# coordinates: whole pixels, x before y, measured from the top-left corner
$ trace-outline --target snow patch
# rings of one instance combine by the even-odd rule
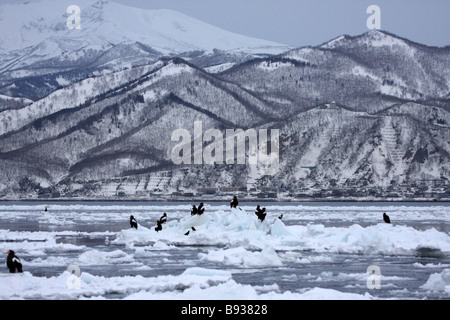
[[[429,278],[425,284],[421,286],[421,288],[430,291],[441,291],[446,292],[450,297],[450,269],[444,269],[440,274],[438,273],[431,274]]]
[[[244,267],[267,267],[282,266],[283,264],[281,260],[273,248],[266,248],[259,252],[253,252],[245,249],[241,247],[236,248],[220,250],[210,250],[208,254],[200,253],[198,256],[200,260],[205,260],[222,263],[226,265],[240,265]]]

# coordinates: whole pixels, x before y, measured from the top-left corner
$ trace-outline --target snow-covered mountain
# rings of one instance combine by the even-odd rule
[[[283,51],[287,46],[276,43],[232,33],[172,10],[145,10],[104,0],[85,0],[75,1],[80,10],[80,29],[69,29],[66,22],[73,15],[67,12],[68,6],[73,5],[73,1],[63,0],[42,0],[37,2],[24,2],[0,6],[0,29],[2,33],[0,43],[3,53],[29,48],[34,51],[33,55],[48,56],[57,56],[66,51],[78,50],[89,45],[101,45],[139,42],[165,54],[181,53],[191,51],[209,51],[216,49],[228,51],[251,50],[271,53]]]
[[[82,32],[88,32],[82,37],[71,37],[65,26],[65,4],[60,4],[64,12],[57,14],[40,11],[38,4],[42,2],[0,7],[9,16],[15,8],[35,8],[28,17],[17,19],[19,42],[29,44],[26,49],[4,52],[2,56],[16,56],[1,66],[0,75],[0,193],[8,197],[47,195],[55,192],[70,196],[99,197],[113,195],[144,196],[154,192],[168,193],[181,190],[230,187],[255,189],[272,188],[292,191],[340,188],[387,187],[394,185],[427,183],[431,181],[446,182],[450,177],[450,47],[440,48],[424,46],[385,32],[373,31],[357,36],[342,36],[316,47],[298,48],[273,55],[256,53],[251,48],[279,49],[276,45],[231,34],[170,11],[144,11],[104,1],[82,8]],[[280,130],[279,170],[272,176],[261,175],[248,165],[175,165],[171,159],[172,144],[171,137],[174,130],[182,128],[192,132],[195,121],[202,121],[204,131],[208,129],[271,128]],[[160,32],[143,32],[138,30],[143,26],[161,26]],[[13,50],[13,38],[4,38],[5,46]],[[119,19],[121,14],[134,15],[133,21]]]
[[[90,76],[103,74],[154,62],[164,56],[180,56],[187,59],[199,58],[203,67],[224,63],[238,63],[257,57],[281,53],[290,48],[285,45],[232,33],[171,10],[145,10],[116,3],[112,1],[77,0],[77,5],[80,9],[80,29],[69,29],[66,21],[72,22],[73,13],[67,10],[73,3],[67,0],[42,0],[37,2],[20,2],[0,6],[0,92],[4,94],[25,97],[35,100],[43,97],[62,86],[71,84]]]

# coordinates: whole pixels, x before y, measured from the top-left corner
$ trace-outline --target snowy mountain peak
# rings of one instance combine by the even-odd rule
[[[366,42],[371,44],[371,45],[376,47],[385,46],[408,46],[408,43],[399,37],[384,31],[376,30],[372,30],[368,32],[367,32],[360,36],[361,39]]]
[[[164,53],[178,53],[197,50],[210,51],[214,49],[227,50],[266,50],[270,53],[279,53],[287,48],[283,45],[268,41],[252,38],[226,31],[172,10],[147,10],[119,4],[112,1],[101,1],[83,0],[77,1],[77,5],[80,9],[80,29],[68,29],[66,20],[71,19],[73,13],[67,13],[68,7],[72,5],[74,1],[64,0],[43,0],[38,2],[26,2],[18,4],[9,4],[0,6],[0,28],[2,32],[1,46],[5,52],[9,52],[35,46],[47,40],[57,43],[61,51],[78,49],[87,45],[118,44],[124,42],[140,42]]]
[[[405,40],[393,34],[380,30],[371,30],[361,35],[355,36],[343,35],[329,41],[322,45],[321,48],[332,49],[343,47],[352,47],[362,45],[367,45],[372,47],[401,46],[405,47],[409,45],[410,41]]]

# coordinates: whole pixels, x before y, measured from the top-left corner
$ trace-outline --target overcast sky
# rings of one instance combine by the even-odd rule
[[[163,8],[176,10],[227,30],[251,36],[295,46],[317,45],[343,34],[356,35],[368,31],[366,22],[370,15],[365,12],[370,5],[378,5],[381,10],[381,29],[388,31],[411,40],[429,45],[440,46],[450,45],[450,0],[149,0],[113,0],[121,3],[151,9]]]
[[[119,3],[149,9],[169,9],[176,10],[203,21],[233,32],[298,47],[310,45],[318,45],[343,34],[356,35],[369,31],[365,23],[370,15],[365,12],[370,5],[378,5],[381,10],[381,29],[423,44],[437,46],[443,46],[450,45],[450,0],[111,0]],[[0,3],[17,2],[22,0],[0,0]],[[78,0],[72,0],[74,5]]]

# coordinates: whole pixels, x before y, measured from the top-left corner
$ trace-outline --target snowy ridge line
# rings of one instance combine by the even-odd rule
[[[73,76],[56,74],[49,78],[37,75],[35,87],[30,88],[26,79],[17,80],[14,88],[4,88],[3,93],[10,95],[22,95],[46,101],[32,104],[43,108],[24,108],[16,113],[9,111],[0,113],[0,131],[5,134],[2,139],[4,181],[1,192],[7,199],[38,198],[38,185],[48,190],[49,197],[54,193],[68,199],[120,199],[142,199],[156,189],[175,193],[175,189],[196,191],[192,179],[184,179],[179,186],[176,179],[168,179],[155,188],[128,188],[121,196],[111,191],[117,184],[115,178],[125,176],[130,184],[171,169],[163,165],[168,159],[166,147],[174,128],[187,128],[198,116],[207,118],[211,127],[218,118],[236,128],[275,126],[280,128],[283,157],[278,174],[266,182],[275,188],[285,187],[277,195],[280,200],[296,198],[298,180],[303,182],[307,195],[322,199],[335,191],[348,199],[384,199],[389,194],[399,195],[398,199],[413,199],[417,197],[446,199],[445,184],[448,171],[446,129],[450,120],[442,99],[448,94],[448,53],[415,48],[417,55],[411,58],[406,51],[397,52],[367,45],[364,38],[389,39],[389,35],[379,32],[349,41],[340,49],[340,54],[329,50],[301,49],[259,60],[258,65],[276,67],[275,61],[298,61],[273,70],[257,69],[250,54],[231,58],[225,53],[181,55],[187,62],[165,57],[171,64],[135,87],[124,87],[117,96],[104,94],[109,87],[117,87],[134,77],[132,73],[117,73],[97,78],[90,83],[83,82],[88,70],[78,70]],[[84,158],[91,150],[102,150],[110,140],[123,136],[109,153],[111,157],[99,162]],[[171,110],[151,125],[131,136],[125,133],[148,120],[147,115],[159,109]],[[96,104],[87,109],[57,114],[51,112],[95,97]],[[213,190],[230,185],[231,167],[219,167],[221,177],[209,185]],[[237,167],[240,185],[256,186],[258,177],[248,174],[248,166]],[[204,70],[208,64],[228,62],[237,64],[220,75],[207,74]],[[413,186],[413,181],[422,180],[441,180],[427,195]],[[144,159],[141,154],[126,154],[131,145],[145,146],[139,151],[162,155],[160,160]],[[390,116],[399,139],[395,141],[391,129],[380,136],[381,120]],[[65,87],[76,90],[77,96],[69,90],[51,98],[46,95],[69,81],[83,85]],[[95,121],[79,122],[100,109],[115,104],[110,113],[99,114]],[[215,172],[211,166],[199,172],[199,179],[205,181]],[[69,176],[75,157],[83,164],[75,176]],[[11,131],[44,115],[51,115],[18,132]],[[398,182],[393,192],[385,191],[392,180]],[[311,164],[304,170],[299,153]],[[27,179],[31,180],[29,189],[18,186]],[[424,102],[423,106],[410,108],[409,102]],[[115,70],[101,70],[94,66],[96,75]],[[81,125],[67,132],[70,122]],[[176,105],[168,96],[187,103]],[[92,182],[104,191],[94,192]],[[131,47],[123,46],[123,52],[134,51]],[[314,193],[315,185],[326,191]],[[49,148],[56,150],[56,157],[48,153]],[[165,198],[165,193],[156,191],[159,198]],[[396,148],[402,152],[386,152]],[[154,149],[147,147],[150,140]],[[189,173],[194,173],[194,168],[188,168]],[[161,58],[154,56],[147,61]],[[16,153],[4,154],[17,149]]]
[[[8,137],[32,126],[36,123],[44,121],[47,118],[56,114],[69,111],[75,112],[91,106],[96,103],[105,99],[114,97],[135,88],[143,82],[147,81],[150,76],[165,66],[161,61],[153,64],[133,68],[129,70],[115,72],[110,74],[88,78],[72,85],[53,92],[49,95],[19,110],[6,110],[0,114],[0,120],[5,119],[9,116],[16,120],[15,129],[8,128],[8,131],[0,132],[1,138]],[[72,103],[71,107],[66,108],[66,101],[73,95],[74,89],[78,92],[85,91],[89,91],[82,95],[76,94],[76,99]],[[102,89],[102,84],[108,84],[108,87]]]

